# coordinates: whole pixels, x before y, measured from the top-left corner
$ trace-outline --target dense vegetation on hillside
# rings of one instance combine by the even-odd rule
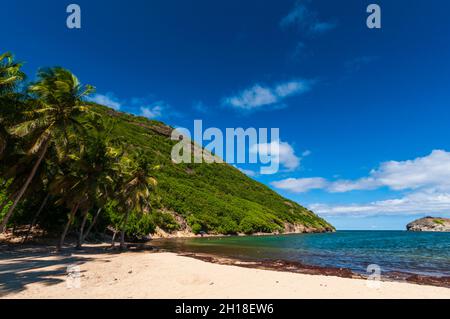
[[[175,142],[170,139],[171,128],[160,122],[115,111],[106,107],[87,102],[86,97],[93,92],[93,87],[81,85],[73,74],[62,68],[40,69],[36,83],[26,83],[20,64],[15,62],[10,54],[0,56],[0,207],[1,233],[8,228],[23,225],[39,225],[45,232],[62,233],[60,247],[67,233],[73,230],[78,234],[80,246],[88,236],[106,229],[121,230],[122,246],[125,236],[142,237],[152,232],[158,227],[169,232],[187,227],[195,233],[227,234],[284,231],[286,224],[299,225],[318,230],[332,230],[332,226],[301,206],[280,196],[264,185],[252,180],[235,168],[227,164],[174,164],[169,156]]]
[[[96,112],[109,115],[117,120],[113,132],[113,136],[120,136],[127,145],[141,148],[147,155],[154,165],[160,165],[161,169],[155,172],[155,176],[158,182],[158,194],[160,207],[177,213],[186,218],[195,233],[200,231],[225,234],[283,231],[285,222],[302,224],[309,227],[331,227],[327,223],[296,203],[286,200],[266,186],[251,179],[237,169],[227,164],[173,164],[170,157],[171,150],[175,142],[170,139],[170,128],[159,122],[118,112],[99,106],[94,106]]]

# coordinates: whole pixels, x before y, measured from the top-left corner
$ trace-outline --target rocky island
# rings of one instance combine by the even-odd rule
[[[423,218],[414,221],[410,223],[406,226],[408,231],[423,232],[450,232],[450,218],[431,217],[430,216]]]

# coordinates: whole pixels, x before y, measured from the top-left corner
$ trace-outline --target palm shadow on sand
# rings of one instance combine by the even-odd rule
[[[0,298],[4,298],[11,294],[14,294],[25,290],[27,285],[34,283],[41,283],[45,285],[53,285],[61,283],[67,280],[68,272],[68,267],[75,265],[79,266],[93,259],[89,255],[102,253],[107,254],[113,254],[113,252],[98,248],[83,248],[82,250],[68,249],[60,254],[56,254],[53,249],[38,247],[31,247],[16,248],[12,250],[4,249],[0,245]]]

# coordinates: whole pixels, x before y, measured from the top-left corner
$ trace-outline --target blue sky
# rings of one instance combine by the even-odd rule
[[[82,8],[82,30],[70,30],[65,27],[67,2],[56,0],[33,1],[15,0],[2,3],[0,51],[13,51],[18,59],[26,62],[25,71],[32,76],[39,67],[57,65],[69,68],[84,82],[97,86],[97,99],[123,111],[158,119],[172,125],[192,128],[194,119],[203,119],[205,127],[278,127],[284,152],[281,158],[282,170],[276,175],[252,176],[288,197],[314,210],[342,229],[403,229],[406,223],[417,216],[430,215],[450,216],[450,89],[450,25],[448,18],[450,4],[447,0],[385,1],[376,0],[312,1],[236,1],[169,1],[165,0],[93,1],[75,0]],[[380,4],[382,11],[382,30],[372,30],[366,27],[366,6],[371,3]],[[250,165],[242,165],[251,176],[258,169]]]

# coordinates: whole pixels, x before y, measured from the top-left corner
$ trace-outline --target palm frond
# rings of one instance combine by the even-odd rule
[[[20,137],[23,137],[28,135],[32,133],[36,130],[44,127],[49,125],[51,123],[48,123],[47,119],[43,118],[39,118],[27,121],[26,121],[17,125],[9,129],[10,134]]]
[[[44,143],[48,141],[48,140],[51,136],[52,128],[52,126],[49,126],[43,133],[39,135],[39,136],[36,140],[32,146],[29,150],[29,154],[34,154],[38,152],[42,147]]]

